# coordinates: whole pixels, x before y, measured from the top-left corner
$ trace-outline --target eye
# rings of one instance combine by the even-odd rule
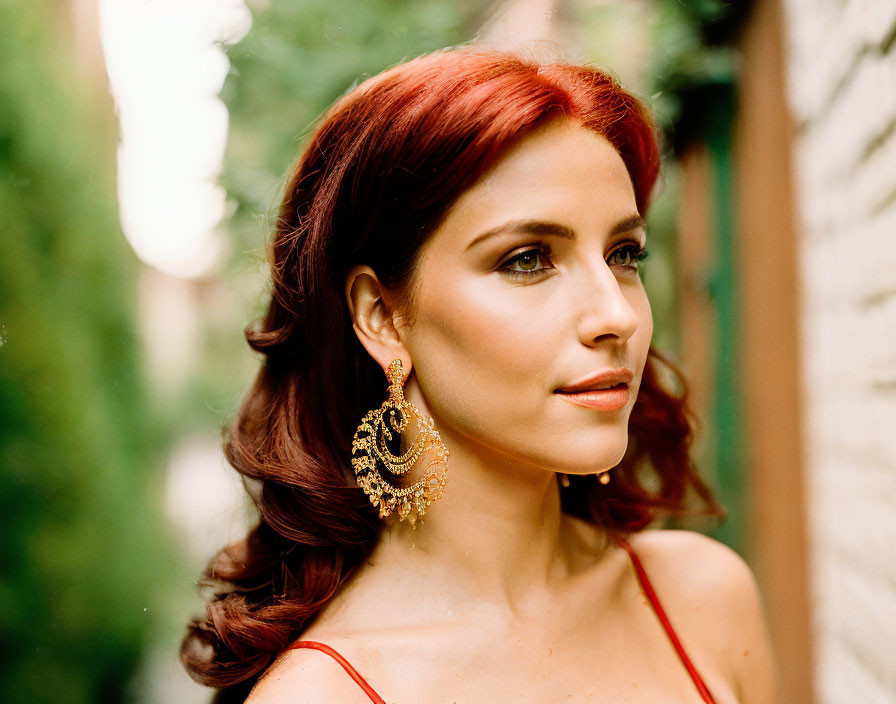
[[[504,273],[516,278],[524,278],[536,275],[553,267],[552,266],[542,267],[538,267],[537,263],[549,258],[551,252],[550,247],[546,245],[525,250],[507,260],[499,269]],[[519,268],[512,268],[517,264]]]
[[[646,248],[637,243],[630,243],[613,251],[610,256],[610,264],[613,265],[612,259],[618,255],[622,255],[622,261],[616,263],[626,269],[639,270],[639,263],[648,257],[649,253]]]

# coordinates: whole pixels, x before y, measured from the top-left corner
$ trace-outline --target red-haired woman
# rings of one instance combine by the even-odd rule
[[[524,702],[698,702],[769,704],[775,700],[775,670],[756,583],[746,563],[731,549],[695,531],[646,529],[660,515],[685,514],[688,489],[702,498],[705,514],[724,515],[688,458],[692,427],[684,393],[667,389],[671,365],[650,347],[653,322],[638,268],[647,244],[644,217],[658,172],[658,151],[651,120],[639,102],[599,69],[464,47],[424,55],[369,79],[337,101],[320,122],[288,182],[270,252],[273,290],[266,317],[246,332],[249,344],[266,359],[227,436],[226,457],[243,476],[260,512],[260,522],[243,541],[221,550],[204,575],[214,589],[204,618],[191,624],[181,655],[194,679],[220,689],[217,700],[257,704],[383,702],[406,704]]]

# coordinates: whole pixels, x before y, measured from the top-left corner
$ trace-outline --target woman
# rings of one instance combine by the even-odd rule
[[[638,270],[647,243],[643,218],[658,171],[658,152],[651,121],[640,104],[608,75],[589,67],[531,61],[507,53],[461,48],[423,56],[371,78],[344,96],[326,113],[289,179],[271,250],[273,290],[267,315],[246,337],[266,360],[231,429],[225,452],[254,497],[262,519],[245,541],[222,550],[204,575],[215,588],[204,619],[192,623],[181,656],[195,679],[222,689],[219,701],[244,697],[252,704],[291,702],[499,702],[672,701],[765,704],[775,696],[773,663],[755,580],[742,558],[721,543],[691,531],[646,529],[658,515],[684,514],[689,489],[701,496],[709,515],[724,516],[688,458],[692,430],[684,397],[665,388],[671,367],[650,345],[653,319]]]

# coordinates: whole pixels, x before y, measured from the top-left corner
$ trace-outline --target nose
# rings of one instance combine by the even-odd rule
[[[625,283],[621,284],[607,264],[603,262],[595,267],[582,272],[577,288],[575,292],[577,315],[577,332],[582,343],[590,346],[604,339],[613,338],[616,344],[624,343],[636,332],[639,322],[638,316],[625,294]]]

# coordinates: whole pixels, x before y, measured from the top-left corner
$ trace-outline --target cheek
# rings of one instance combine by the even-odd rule
[[[542,310],[523,304],[527,291],[506,286],[497,292],[486,276],[456,276],[443,286],[438,275],[427,279],[427,291],[421,295],[410,351],[419,372],[418,381],[430,407],[447,421],[462,425],[474,424],[482,430],[487,425],[490,434],[516,434],[511,428],[527,433],[550,397],[551,360],[555,359],[561,337],[560,322]]]

